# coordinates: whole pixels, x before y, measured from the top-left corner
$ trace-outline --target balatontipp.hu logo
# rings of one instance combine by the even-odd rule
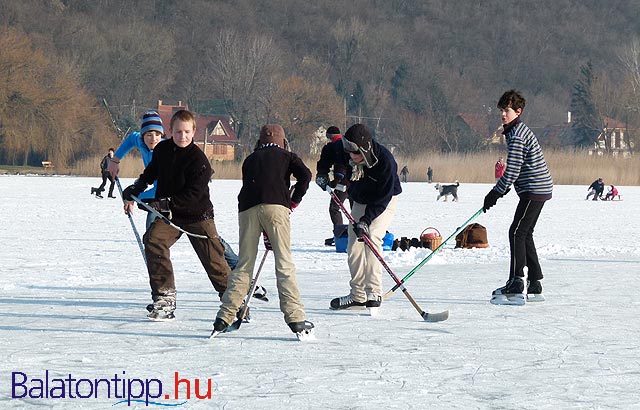
[[[46,370],[43,377],[35,377],[23,372],[17,371],[11,372],[11,399],[83,399],[118,400],[112,405],[131,405],[131,403],[143,403],[147,406],[156,405],[173,407],[182,405],[192,398],[199,400],[212,400],[212,382],[211,378],[203,379],[198,378],[190,379],[180,377],[179,372],[174,372],[173,380],[165,385],[160,379],[127,377],[125,370],[120,374],[115,373],[112,378],[76,378],[70,373],[62,377],[58,377]]]

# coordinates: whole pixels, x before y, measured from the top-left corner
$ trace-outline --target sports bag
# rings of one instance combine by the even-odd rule
[[[485,248],[489,247],[486,228],[478,223],[474,223],[466,226],[456,237],[456,248]]]

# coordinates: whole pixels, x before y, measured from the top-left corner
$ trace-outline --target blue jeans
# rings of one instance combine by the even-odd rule
[[[235,268],[238,263],[238,257],[229,244],[221,237],[219,237],[220,240],[224,248],[224,257],[231,270],[234,270]]]

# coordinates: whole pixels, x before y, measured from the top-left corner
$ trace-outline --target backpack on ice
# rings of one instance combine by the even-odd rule
[[[474,223],[466,226],[456,237],[456,248],[465,248],[469,249],[474,248],[485,248],[489,247],[486,228],[478,223]]]

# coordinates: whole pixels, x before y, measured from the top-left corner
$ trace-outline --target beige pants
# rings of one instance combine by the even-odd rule
[[[352,298],[356,301],[363,302],[367,300],[367,295],[379,296],[382,292],[382,266],[380,262],[364,242],[359,242],[351,226],[348,230],[348,244],[347,248],[348,258],[348,263],[351,275],[350,285]],[[382,240],[395,214],[397,201],[397,196],[393,196],[384,212],[374,219],[369,227],[371,241],[380,255],[383,255],[382,244]],[[352,216],[357,222],[364,214],[367,205],[354,202],[352,209]]]
[[[258,251],[262,231],[266,232],[272,246],[275,259],[276,281],[280,302],[280,309],[284,315],[284,319],[286,323],[305,321],[304,307],[301,301],[296,278],[296,269],[291,256],[290,237],[290,210],[282,205],[266,204],[260,204],[239,213],[239,263],[229,277],[227,284],[227,289],[222,298],[222,304],[217,316],[229,324],[235,319],[235,315],[247,294],[249,290]]]

